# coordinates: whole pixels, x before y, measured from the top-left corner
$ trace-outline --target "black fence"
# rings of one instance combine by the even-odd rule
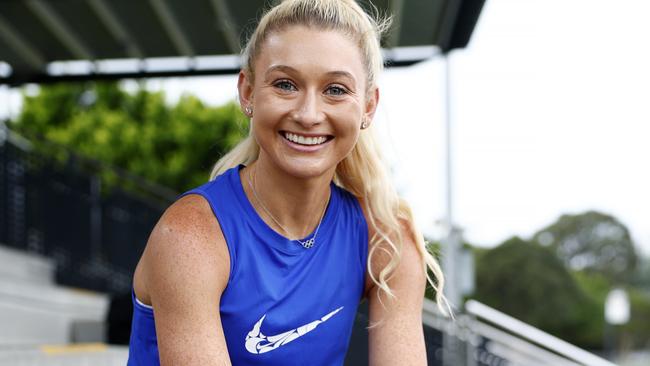
[[[56,282],[62,285],[76,287],[113,294],[122,294],[130,292],[132,274],[151,230],[162,213],[174,196],[170,191],[96,162],[82,158],[62,148],[50,145],[43,149],[6,129],[0,123],[0,244],[50,258],[56,263]],[[112,174],[115,182],[110,190],[102,188],[101,175]],[[142,187],[142,194],[127,192],[119,187]]]

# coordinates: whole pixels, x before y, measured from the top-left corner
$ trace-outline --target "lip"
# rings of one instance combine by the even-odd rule
[[[331,142],[334,139],[332,135],[326,134],[302,133],[298,133],[290,131],[279,131],[280,138],[292,149],[302,152],[315,152],[320,150],[328,146]],[[285,138],[283,134],[286,132],[307,137],[326,137],[327,139],[324,143],[317,145],[303,145],[292,142]]]

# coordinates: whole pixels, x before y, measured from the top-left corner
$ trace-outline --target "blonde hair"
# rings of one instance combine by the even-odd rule
[[[401,260],[403,243],[402,230],[403,223],[408,223],[422,261],[422,269],[434,290],[439,309],[444,313],[448,313],[448,306],[443,295],[444,278],[438,262],[428,251],[423,237],[415,227],[413,215],[407,203],[399,197],[388,176],[375,136],[371,128],[362,132],[353,150],[337,166],[334,179],[335,183],[359,198],[368,214],[368,221],[375,233],[369,240],[368,271],[373,281],[381,291],[390,298],[396,297],[387,283]],[[243,51],[243,71],[254,78],[254,62],[266,37],[273,32],[278,32],[290,26],[302,25],[319,29],[339,31],[357,41],[361,51],[367,74],[367,95],[371,95],[383,66],[380,44],[380,36],[389,26],[391,20],[377,16],[377,10],[373,7],[374,17],[368,14],[353,0],[285,0],[265,13]],[[259,154],[259,146],[250,134],[215,164],[211,174],[211,180],[227,170],[240,164],[248,165],[256,160]],[[378,251],[386,253],[390,259],[375,277],[371,264]]]

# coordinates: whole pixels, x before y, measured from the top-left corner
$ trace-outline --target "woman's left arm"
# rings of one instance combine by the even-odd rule
[[[381,290],[383,305],[377,295],[378,288],[373,285],[368,294],[370,324],[379,324],[369,330],[369,365],[373,366],[416,365],[426,365],[427,361],[422,322],[422,311],[426,280],[421,257],[416,247],[416,243],[407,225],[402,226],[403,245],[401,261],[388,282],[396,297],[388,298]],[[372,268],[383,268],[389,259],[379,249],[372,263]]]

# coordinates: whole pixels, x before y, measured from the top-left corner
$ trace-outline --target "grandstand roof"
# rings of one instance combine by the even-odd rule
[[[254,26],[257,19],[268,0],[2,0],[0,4],[0,84],[18,85],[31,82],[42,83],[60,81],[235,73],[239,68],[239,53],[243,38]],[[376,0],[372,1],[381,11],[394,14],[394,30],[383,41],[387,63],[396,66],[414,63],[452,49],[466,47],[485,0]],[[359,0],[365,7],[369,0]]]

